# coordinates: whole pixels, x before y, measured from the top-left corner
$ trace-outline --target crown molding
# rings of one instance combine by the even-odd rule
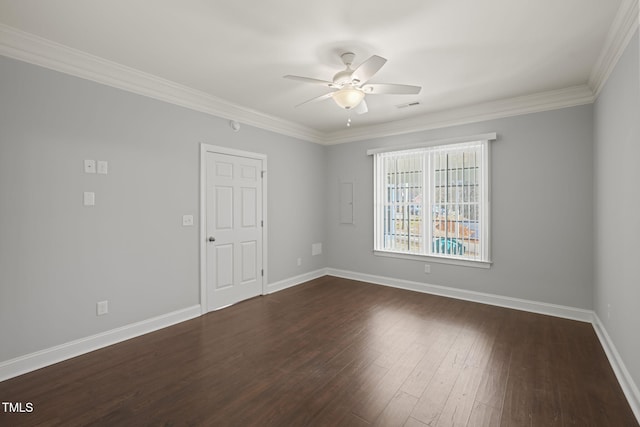
[[[639,4],[638,0],[623,0],[619,8],[609,31],[601,52],[591,72],[588,83],[596,98],[599,94],[618,61],[638,28],[639,22]]]
[[[318,143],[324,142],[323,133],[313,129],[226,101],[203,92],[173,82],[51,41],[0,23],[0,54],[15,59],[134,93],[226,119],[235,120],[248,125],[305,140]]]
[[[586,84],[557,90],[543,92],[506,99],[497,100],[449,110],[441,111],[396,121],[360,128],[353,128],[331,133],[326,135],[325,144],[329,145],[410,133],[501,118],[593,103],[595,98],[590,88]]]
[[[593,83],[545,92],[481,103],[449,110],[435,112],[402,120],[359,128],[353,128],[327,133],[235,104],[200,91],[158,77],[51,41],[0,23],[0,54],[12,58],[68,74],[226,119],[238,121],[251,126],[319,144],[330,145],[415,132],[494,119],[592,103],[597,96],[594,88],[601,88],[609,73],[601,71],[592,73],[600,83]],[[624,0],[615,21],[609,38],[599,62],[606,65],[598,65],[594,70],[611,69],[637,27],[638,0]],[[631,16],[635,10],[635,19]]]

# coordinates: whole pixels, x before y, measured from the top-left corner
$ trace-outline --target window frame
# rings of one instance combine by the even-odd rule
[[[497,138],[496,132],[478,135],[466,136],[429,141],[411,145],[379,148],[367,150],[367,155],[373,156],[374,226],[374,255],[387,257],[407,259],[482,268],[490,268],[492,263],[491,256],[491,173],[490,151],[491,142]],[[378,170],[378,159],[377,154],[392,153],[421,149],[428,150],[445,149],[447,145],[460,144],[463,143],[483,143],[484,161],[481,166],[482,190],[481,204],[484,218],[484,225],[481,231],[481,242],[486,242],[483,251],[486,256],[482,259],[476,259],[462,258],[445,254],[439,254],[432,252],[431,243],[426,243],[428,253],[414,253],[381,248],[379,244],[383,241],[384,231],[383,227],[384,217],[381,206],[386,199],[380,189],[386,179]],[[423,220],[432,223],[432,200],[424,200],[422,207],[424,213]],[[424,182],[431,186],[432,169],[425,174]],[[429,232],[424,234],[424,242],[431,236],[431,226],[429,226]],[[427,198],[427,191],[423,191],[423,198]],[[425,223],[422,227],[427,228]]]

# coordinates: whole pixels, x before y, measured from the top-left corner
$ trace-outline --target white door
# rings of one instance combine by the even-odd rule
[[[258,295],[262,294],[263,251],[262,202],[262,160],[253,158],[210,152],[206,152],[206,265],[207,307],[208,311],[215,310]]]

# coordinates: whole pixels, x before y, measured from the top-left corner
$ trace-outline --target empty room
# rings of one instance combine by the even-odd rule
[[[640,260],[640,167],[640,45],[638,0],[496,0],[302,1],[0,0],[0,426],[638,426],[640,421],[640,282],[635,264]]]

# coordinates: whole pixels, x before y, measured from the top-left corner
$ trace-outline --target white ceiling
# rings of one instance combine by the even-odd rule
[[[295,108],[296,104],[327,92],[326,88],[283,79],[286,73],[328,80],[343,67],[338,55],[346,50],[356,53],[355,66],[375,53],[389,60],[370,82],[420,85],[423,89],[419,95],[368,95],[369,114],[352,116],[352,133],[398,120],[413,124],[445,111],[580,86],[584,90],[598,61],[622,0],[332,0],[316,1],[286,0],[55,0],[0,0],[0,22],[5,25],[202,92],[251,112],[263,113],[284,123],[291,123],[316,135],[339,135],[344,131],[349,113],[328,100]],[[395,105],[419,100],[419,107],[399,109]]]

